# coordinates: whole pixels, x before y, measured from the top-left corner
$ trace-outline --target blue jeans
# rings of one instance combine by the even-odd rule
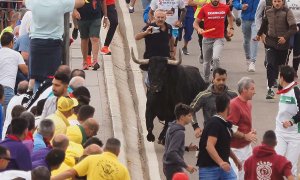
[[[244,21],[243,19],[242,24],[242,30],[244,38],[244,42],[243,43],[245,55],[247,60],[250,61],[255,62],[257,57],[258,41],[254,40],[256,41],[252,40],[256,37],[257,33],[255,22],[254,20],[252,21]]]
[[[4,97],[5,95],[4,104],[5,106],[4,107],[6,108],[9,102],[15,94],[13,89],[11,87],[5,86],[4,87]]]
[[[224,170],[219,167],[215,166],[216,167],[200,167],[199,170],[199,180],[236,180],[237,178],[237,177],[232,168],[231,168],[229,172],[225,172]]]

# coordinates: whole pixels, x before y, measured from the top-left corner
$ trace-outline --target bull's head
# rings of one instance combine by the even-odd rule
[[[182,53],[179,49],[179,56],[178,60],[174,60],[163,57],[156,56],[149,59],[137,59],[134,54],[133,49],[134,48],[131,48],[131,52],[132,58],[135,63],[148,66],[148,77],[150,84],[149,91],[153,93],[156,93],[161,91],[166,80],[168,76],[167,70],[169,65],[170,66],[176,66],[181,64],[182,60]]]

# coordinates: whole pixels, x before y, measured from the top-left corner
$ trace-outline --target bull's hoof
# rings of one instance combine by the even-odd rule
[[[147,140],[150,142],[154,142],[155,141],[155,137],[152,133],[147,135]]]
[[[158,144],[160,144],[164,146],[165,144],[165,139],[159,139],[158,142]]]

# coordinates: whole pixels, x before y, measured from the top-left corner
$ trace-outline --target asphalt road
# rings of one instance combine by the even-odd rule
[[[253,128],[257,130],[258,136],[258,143],[252,145],[254,146],[260,144],[264,132],[268,130],[275,130],[275,118],[277,114],[278,106],[278,100],[266,100],[265,97],[267,89],[266,84],[266,71],[263,64],[264,58],[264,49],[262,44],[260,42],[256,67],[256,72],[250,73],[245,70],[247,69],[243,47],[243,39],[240,27],[235,27],[235,34],[231,42],[226,42],[221,57],[221,67],[226,69],[228,74],[228,80],[227,84],[231,89],[236,90],[238,80],[242,77],[247,76],[254,79],[256,84],[256,94],[253,99],[252,104],[253,104],[252,115]],[[183,55],[183,64],[198,67],[201,73],[203,72],[203,68],[198,61],[198,57],[200,52],[199,49],[197,36],[194,30],[193,38],[188,47],[190,55]],[[134,26],[135,34],[139,32],[144,26],[142,15],[143,12],[141,4],[137,1],[135,8],[135,12],[131,16]],[[191,126],[186,126],[186,145],[193,143],[198,145],[199,139],[195,139],[193,130]],[[162,170],[162,158],[164,150],[164,147],[156,142],[155,145],[157,155],[160,166],[160,171],[162,179],[165,179]],[[187,152],[184,157],[187,163],[192,165],[196,164],[195,152]],[[155,119],[155,129],[154,133],[157,138],[163,126]],[[144,41],[141,40],[136,43],[138,44],[139,56],[141,58],[144,51]],[[199,124],[203,125],[203,114],[199,112],[197,115]],[[194,174],[190,175],[190,180],[198,179],[198,171]],[[182,42],[180,42],[178,48],[182,48]]]

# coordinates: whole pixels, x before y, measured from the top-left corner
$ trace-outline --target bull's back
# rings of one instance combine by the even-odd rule
[[[200,73],[198,68],[193,66],[189,66],[185,65],[187,66],[179,66],[178,69],[178,73],[176,87],[176,99],[177,99],[175,103],[177,103],[181,102],[186,104],[190,104],[200,91],[202,91],[206,89],[206,85]]]

